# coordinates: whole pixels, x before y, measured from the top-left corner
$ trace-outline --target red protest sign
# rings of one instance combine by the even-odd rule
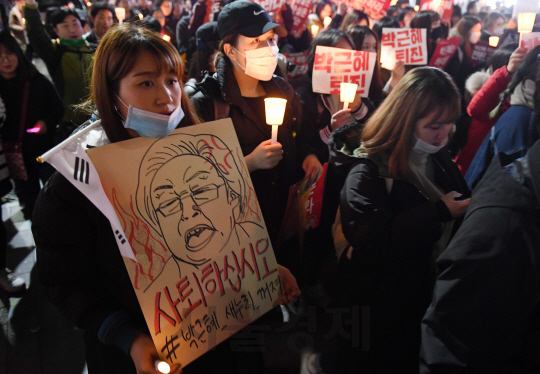
[[[295,66],[292,71],[288,71],[288,76],[289,80],[296,78],[302,75],[307,72],[307,58],[308,51],[287,54],[283,54],[291,64],[292,62]]]
[[[291,5],[292,12],[294,17],[292,33],[294,36],[299,37],[305,28],[306,21],[311,11],[313,0],[294,0]]]
[[[390,5],[391,0],[351,0],[344,2],[348,5],[356,9],[361,9],[368,14],[371,18],[376,19],[381,18],[379,17],[384,16],[386,11]]]
[[[521,36],[521,43],[520,48],[525,48],[530,51],[531,50],[535,47],[539,45],[540,45],[540,32],[532,32],[528,33],[522,33]]]
[[[441,18],[441,22],[446,23],[451,23],[451,19],[453,11],[454,4],[454,0],[422,0],[420,7],[420,10],[431,10],[435,11],[440,14]]]
[[[487,61],[493,54],[496,48],[489,46],[489,44],[482,42],[477,42],[472,51],[471,55],[470,60],[473,65],[475,65],[479,63]]]
[[[283,4],[283,0],[254,0],[252,1],[260,5],[264,8],[266,12],[270,13],[271,12],[275,12],[280,9]]]
[[[452,37],[454,38],[439,40],[435,51],[429,63],[429,66],[438,67],[436,68],[444,69],[448,63],[453,57],[457,51],[460,41],[460,37]]]
[[[376,53],[351,50],[329,47],[317,46],[315,54],[312,79],[313,91],[326,94],[340,94],[340,83],[354,83],[358,85],[357,94],[363,97],[367,97],[373,74],[375,63]]]
[[[428,53],[426,38],[426,29],[414,29],[406,28],[402,29],[388,28],[383,28],[381,44],[381,59],[382,67],[392,70],[396,61],[402,61],[408,65],[426,65]]]

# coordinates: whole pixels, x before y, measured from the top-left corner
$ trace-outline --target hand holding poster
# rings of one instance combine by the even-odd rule
[[[136,254],[137,262],[123,258],[153,339],[161,359],[171,364],[179,363],[185,366],[278,304],[281,284],[278,268],[252,185],[231,120],[227,119],[176,130],[165,138],[156,139],[141,137],[91,149],[87,153],[96,169],[104,189],[115,210],[127,238]]]
[[[283,0],[251,0],[254,2],[258,4],[265,9],[265,11],[269,13],[271,12],[275,12],[280,9],[283,4]]]
[[[435,51],[429,63],[429,67],[430,66],[436,67],[443,70],[456,53],[460,42],[460,36],[447,39],[441,39],[438,43]]]
[[[375,63],[376,53],[351,50],[321,46],[316,46],[313,70],[312,83],[314,92],[329,94],[340,94],[340,83],[354,83],[358,85],[357,93],[362,97],[367,97],[373,74]]]
[[[422,0],[420,7],[420,11],[427,10],[431,10],[437,12],[441,17],[441,22],[448,24],[450,25],[454,6],[454,0]]]
[[[381,66],[392,71],[396,61],[402,61],[407,65],[427,65],[427,60],[428,52],[427,48],[426,29],[405,29],[383,28],[381,44]]]
[[[529,33],[522,33],[521,36],[521,43],[520,48],[525,48],[529,51],[540,44],[540,32],[531,32]]]

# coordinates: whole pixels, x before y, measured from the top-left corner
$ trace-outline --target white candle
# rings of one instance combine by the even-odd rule
[[[278,126],[282,125],[287,101],[286,99],[276,98],[265,98],[265,109],[266,121],[268,125],[272,125],[272,131],[271,144],[275,144],[277,141]]]
[[[119,21],[120,26],[125,18],[125,9],[121,7],[116,7],[115,10],[116,16]]]
[[[340,83],[340,101],[344,102],[344,110],[348,108],[349,103],[353,102],[355,98],[358,85],[357,84],[347,83]]]
[[[166,373],[170,373],[170,368],[169,364],[163,361],[156,360],[155,363],[155,370],[161,373],[168,374]]]
[[[163,35],[163,39],[168,42],[170,42],[171,38],[169,35]]]
[[[317,25],[312,25],[311,28],[311,32],[313,36],[316,36],[318,34],[319,30],[319,26]]]
[[[323,23],[325,27],[327,27],[331,24],[332,20],[330,17],[325,17]]]
[[[489,45],[492,47],[497,47],[499,42],[499,37],[497,36],[490,36],[489,39]]]

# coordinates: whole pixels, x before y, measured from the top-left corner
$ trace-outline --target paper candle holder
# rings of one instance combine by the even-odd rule
[[[521,33],[525,33],[532,32],[533,29],[536,16],[536,13],[519,13],[518,16],[518,32]]]
[[[171,41],[171,37],[168,35],[163,35],[163,37],[162,37],[165,41],[169,42]]]
[[[118,20],[119,20],[119,24],[123,24],[122,23],[125,18],[125,9],[121,7],[116,7],[115,9],[115,13]]]
[[[497,36],[490,36],[489,39],[489,45],[492,47],[497,47],[499,42],[499,37]]]
[[[325,17],[323,23],[326,28],[331,24],[332,20],[333,19],[329,17]]]
[[[287,101],[286,99],[278,98],[264,98],[265,106],[266,121],[268,125],[272,125],[272,139],[271,144],[275,144],[277,141],[277,136],[278,126],[282,125]]]
[[[317,25],[312,25],[311,28],[311,32],[313,36],[316,36],[318,34],[319,30],[319,26]]]
[[[340,101],[344,102],[344,109],[348,109],[348,104],[353,102],[355,98],[358,85],[357,84],[349,83],[340,83]]]

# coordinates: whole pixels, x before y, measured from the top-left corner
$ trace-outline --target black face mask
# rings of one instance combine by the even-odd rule
[[[432,29],[431,34],[431,39],[435,41],[441,37],[442,33],[442,29],[439,25],[439,27]]]

